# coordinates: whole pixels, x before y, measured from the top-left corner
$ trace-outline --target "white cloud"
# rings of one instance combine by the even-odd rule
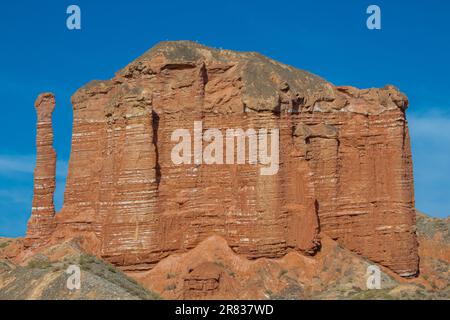
[[[10,155],[0,154],[0,175],[5,175],[10,176],[16,174],[34,174],[35,160],[35,155]],[[56,171],[57,178],[65,178],[67,174],[68,166],[67,161],[63,160],[57,160],[57,173]]]
[[[10,173],[14,172],[21,173],[33,173],[34,169],[35,158],[32,156],[17,155],[13,156],[9,155],[0,155],[0,174],[4,172]]]
[[[445,114],[437,115],[434,113],[430,113],[432,114],[418,115],[414,114],[408,117],[409,127],[410,125],[411,136],[420,139],[432,139],[435,141],[440,141],[446,143],[450,143],[450,115]]]

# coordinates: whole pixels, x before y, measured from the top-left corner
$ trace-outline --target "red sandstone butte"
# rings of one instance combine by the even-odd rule
[[[160,43],[120,71],[109,81],[92,81],[72,96],[74,118],[71,154],[63,209],[53,218],[53,206],[50,200],[54,187],[54,154],[50,146],[38,146],[38,163],[36,171],[35,203],[26,242],[37,246],[47,240],[55,242],[75,237],[85,237],[98,255],[128,271],[147,270],[169,255],[188,251],[213,234],[223,237],[234,252],[250,259],[280,257],[293,250],[312,255],[320,248],[320,233],[324,233],[351,250],[387,267],[403,276],[412,276],[418,272],[411,152],[405,112],[408,99],[394,87],[361,90],[351,87],[338,87],[312,74],[280,63],[256,53],[241,53],[210,48],[188,41]],[[194,121],[203,121],[203,129],[254,128],[278,128],[280,132],[280,170],[275,176],[259,175],[260,165],[173,165],[171,133],[180,127],[192,130]],[[46,134],[38,131],[38,141]]]

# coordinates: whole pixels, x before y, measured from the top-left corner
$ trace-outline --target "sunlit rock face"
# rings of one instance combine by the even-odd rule
[[[326,234],[348,248],[405,276],[417,274],[418,266],[410,143],[405,113],[408,103],[407,98],[394,87],[362,90],[351,87],[337,87],[314,75],[277,62],[256,53],[244,53],[212,49],[189,41],[160,43],[116,74],[112,80],[91,82],[73,95],[73,125],[72,148],[63,209],[55,218],[48,212],[50,223],[41,223],[35,210],[30,222],[28,242],[41,244],[40,235],[53,242],[75,237],[84,237],[89,248],[102,257],[126,270],[148,270],[164,257],[189,250],[208,237],[217,235],[225,239],[234,252],[251,259],[263,257],[280,257],[293,250],[312,255],[320,248],[320,233]],[[224,132],[228,129],[279,129],[279,169],[275,175],[260,175],[261,164],[173,164],[171,153],[175,143],[171,139],[172,133],[181,127],[192,131],[195,121],[201,121],[204,130],[216,128]],[[40,151],[38,145],[38,158],[49,151]],[[51,183],[46,191],[54,193]]]
[[[53,231],[54,231],[55,223],[54,219],[55,215],[54,199],[56,168],[56,153],[53,147],[52,113],[55,107],[55,98],[53,94],[49,93],[43,93],[36,99],[35,106],[37,117],[36,146],[36,164],[34,176],[34,194],[32,206],[32,214],[28,226],[27,235],[24,244],[28,247],[34,247],[42,245],[48,242]]]

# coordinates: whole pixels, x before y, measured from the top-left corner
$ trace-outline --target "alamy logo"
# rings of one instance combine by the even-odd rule
[[[369,265],[367,269],[367,274],[368,276],[366,284],[368,289],[381,289],[381,271],[379,267],[375,265]]]
[[[80,290],[81,288],[81,271],[79,266],[75,265],[70,265],[66,271],[66,272],[69,276],[67,280],[67,288],[71,291],[76,290]]]
[[[67,8],[66,13],[71,15],[67,17],[66,24],[66,25],[69,30],[80,30],[81,28],[81,10],[79,6],[75,5],[71,5]]]
[[[380,30],[381,28],[381,10],[379,6],[375,5],[370,5],[367,9],[367,14],[371,14],[370,15],[367,20],[366,24],[368,29],[371,30]]]
[[[260,175],[275,175],[279,169],[279,129],[261,129],[257,131],[254,129],[226,129],[224,135],[221,130],[213,128],[203,132],[203,126],[201,121],[194,121],[193,138],[189,129],[178,129],[173,132],[171,136],[171,142],[178,142],[172,149],[171,156],[172,162],[177,165],[194,163],[198,165],[203,164],[245,164],[248,158],[248,164],[256,165],[258,164],[263,165],[260,169]],[[209,143],[203,149],[203,142]],[[248,155],[246,152],[246,145],[248,145]],[[224,144],[225,146],[225,157],[224,154]]]

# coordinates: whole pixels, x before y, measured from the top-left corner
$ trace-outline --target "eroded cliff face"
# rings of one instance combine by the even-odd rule
[[[161,43],[117,73],[113,80],[92,82],[79,90],[72,98],[74,114],[72,148],[63,210],[47,223],[41,223],[37,212],[33,211],[27,240],[30,244],[41,245],[43,236],[51,243],[74,237],[84,237],[92,251],[127,271],[148,270],[164,257],[192,249],[206,238],[216,235],[225,239],[234,252],[251,259],[281,257],[293,250],[312,255],[320,248],[320,232],[324,233],[351,250],[385,266],[403,276],[416,275],[418,266],[411,156],[405,110],[409,102],[395,87],[361,90],[351,87],[337,87],[314,75],[277,62],[255,53],[242,53],[212,49],[192,42],[180,41]],[[174,164],[171,158],[173,131],[182,128],[192,130],[194,121],[201,121],[204,129],[279,129],[280,166],[276,175],[260,175],[261,164]],[[38,149],[38,158],[48,152]]]

